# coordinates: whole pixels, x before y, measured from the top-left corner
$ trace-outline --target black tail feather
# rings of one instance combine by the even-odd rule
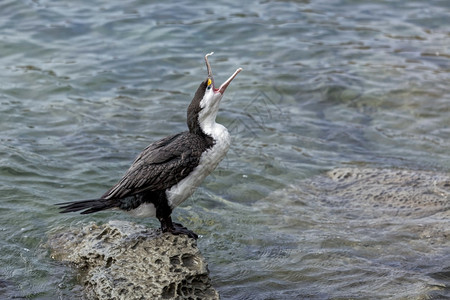
[[[81,214],[88,214],[112,208],[117,207],[113,200],[109,199],[93,199],[91,200],[86,200],[70,202],[58,203],[56,205],[60,206],[60,213],[65,213],[81,211]]]

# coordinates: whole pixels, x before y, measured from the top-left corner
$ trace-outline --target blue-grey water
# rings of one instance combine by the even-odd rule
[[[233,136],[232,146],[226,158],[190,199],[175,211],[174,218],[201,235],[198,244],[209,264],[213,283],[224,299],[440,299],[449,295],[450,238],[422,239],[409,232],[393,233],[404,220],[400,218],[381,224],[346,222],[337,211],[327,210],[311,201],[298,204],[303,195],[287,187],[303,180],[311,180],[336,167],[344,166],[420,170],[446,173],[450,172],[450,1],[350,1],[176,1],[21,1],[3,0],[0,5],[0,298],[72,299],[81,297],[77,271],[51,259],[45,244],[49,232],[94,221],[105,222],[111,219],[130,220],[156,227],[158,222],[152,219],[133,219],[125,214],[110,212],[86,216],[75,214],[61,215],[53,205],[58,202],[97,197],[118,180],[137,154],[149,143],[170,134],[185,130],[185,111],[198,85],[206,77],[203,54],[214,51],[211,61],[216,83],[223,82],[238,66],[244,69],[232,83],[224,96],[217,121],[228,127]],[[448,210],[440,222],[444,229],[450,227]],[[416,222],[426,224],[435,221],[422,217]]]

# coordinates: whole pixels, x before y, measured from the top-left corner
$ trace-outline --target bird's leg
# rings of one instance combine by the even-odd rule
[[[161,224],[161,228],[162,232],[169,232],[173,230],[174,226],[170,216],[162,218],[158,218]]]
[[[156,215],[161,224],[161,228],[162,232],[169,232],[175,235],[185,234],[194,239],[198,239],[198,235],[193,232],[182,225],[178,223],[173,223],[170,215],[171,211],[170,207],[164,207],[164,205],[160,205],[157,209],[156,211]]]

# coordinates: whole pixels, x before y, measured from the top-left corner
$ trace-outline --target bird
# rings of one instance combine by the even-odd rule
[[[61,213],[78,212],[82,214],[89,214],[110,209],[118,209],[129,212],[133,215],[139,217],[155,217],[159,220],[162,233],[168,232],[174,235],[184,234],[193,239],[198,239],[198,235],[180,224],[172,221],[171,215],[174,209],[194,193],[196,189],[202,182],[216,167],[225,156],[231,144],[231,137],[226,127],[216,122],[216,118],[221,100],[225,91],[231,82],[243,68],[238,68],[226,81],[217,88],[214,82],[212,71],[208,58],[213,52],[204,55],[207,71],[207,78],[200,83],[187,110],[187,131],[171,135],[148,145],[136,158],[120,180],[99,198],[95,199],[57,203]]]

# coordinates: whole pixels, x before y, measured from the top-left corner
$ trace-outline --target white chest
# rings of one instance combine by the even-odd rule
[[[230,146],[231,140],[230,136],[226,128],[219,124],[215,123],[212,127],[208,128],[208,134],[212,136],[215,142],[214,146],[203,153],[198,166],[185,178],[176,185],[166,191],[169,206],[173,209],[194,193],[195,190],[208,175],[215,169],[218,164],[225,156]]]

